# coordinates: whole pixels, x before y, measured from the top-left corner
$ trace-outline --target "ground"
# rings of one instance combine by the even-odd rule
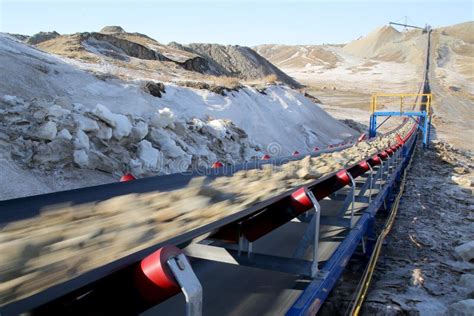
[[[463,261],[455,251],[456,247],[470,241],[472,237],[474,214],[474,199],[472,195],[472,174],[473,160],[471,156],[442,142],[435,142],[429,150],[418,149],[415,155],[395,222],[382,251],[367,298],[362,311],[362,315],[431,315],[456,314],[453,310],[449,310],[450,306],[460,301],[474,298],[473,286],[465,280],[473,280],[474,264]],[[341,315],[345,313],[364,266],[359,264],[351,264],[329,298],[323,311],[323,315]]]

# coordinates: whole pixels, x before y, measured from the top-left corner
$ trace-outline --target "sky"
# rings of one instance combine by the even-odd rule
[[[261,44],[306,44],[345,43],[357,38],[391,21],[403,21],[406,15],[410,23],[421,26],[427,23],[435,27],[449,25],[474,20],[474,0],[466,1],[431,1],[427,0],[409,1],[377,1],[281,0],[239,1],[233,0],[211,1],[184,0],[178,1],[143,0],[139,1],[109,0],[61,0],[38,1],[10,0],[0,0],[0,32],[4,32],[31,35],[41,31],[56,31],[62,34],[90,31],[98,31],[105,25],[121,25],[126,31],[144,33],[164,44],[173,41],[183,43],[202,42],[251,46]]]

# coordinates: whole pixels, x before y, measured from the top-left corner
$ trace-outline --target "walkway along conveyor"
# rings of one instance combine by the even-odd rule
[[[319,283],[326,294],[357,245],[370,230],[368,222],[389,193],[414,143],[416,124],[407,123],[397,134],[358,143],[354,141],[338,148],[310,155],[311,159],[303,155],[238,166],[230,170],[223,168],[213,170],[207,179],[222,179],[246,170],[261,175],[269,164],[283,167],[293,164],[300,167],[312,159],[329,159],[331,155],[340,158],[341,152],[352,150],[359,153],[360,148],[370,148],[358,159],[350,159],[338,165],[344,168],[334,170],[316,179],[309,178],[290,181],[291,189],[284,188],[269,198],[263,198],[231,212],[222,218],[219,214],[193,226],[176,227],[175,234],[171,230],[161,239],[146,240],[142,246],[109,257],[106,247],[100,256],[96,254],[96,262],[81,270],[81,257],[87,257],[87,247],[82,246],[97,237],[88,234],[75,249],[76,265],[70,266],[61,261],[61,252],[52,251],[66,246],[69,240],[55,240],[54,232],[44,232],[52,238],[43,244],[18,244],[14,238],[16,231],[28,230],[24,226],[36,228],[28,231],[32,239],[43,227],[35,225],[46,217],[49,222],[55,222],[58,215],[68,214],[70,220],[80,223],[85,209],[93,209],[117,196],[139,198],[145,192],[163,191],[160,194],[171,194],[195,179],[199,174],[165,176],[62,192],[0,202],[1,242],[2,253],[14,254],[13,247],[22,252],[15,258],[2,259],[0,301],[2,315],[16,314],[31,310],[37,314],[61,314],[93,308],[105,314],[114,311],[131,314],[141,312],[179,292],[181,287],[189,296],[189,312],[196,312],[199,308],[196,280],[200,279],[206,294],[206,285],[197,271],[197,279],[185,255],[200,259],[192,259],[192,266],[206,266],[209,261],[229,263],[252,268],[253,273],[265,269],[289,275],[295,280],[302,277],[307,281],[312,280],[304,293],[299,290],[292,291],[295,304],[291,308],[291,299],[280,312],[317,310],[324,299],[320,290],[311,291],[312,295],[304,294]],[[253,247],[265,250],[268,237],[276,233],[290,240],[288,226],[298,226],[296,239],[300,239],[291,255],[287,257],[255,252]],[[42,256],[55,262],[52,266],[47,262],[45,271],[34,271],[29,260],[41,261]],[[194,291],[186,291],[187,282],[194,286]],[[329,200],[335,203],[331,208],[323,207]],[[212,314],[205,301],[204,312]],[[332,235],[333,240],[325,241],[322,237]],[[174,298],[157,307],[169,305]],[[370,243],[364,241],[363,248],[370,247]],[[40,278],[42,272],[48,274],[47,278]],[[303,294],[297,301],[297,294]],[[112,302],[105,297],[113,297]],[[48,210],[53,205],[54,211]]]

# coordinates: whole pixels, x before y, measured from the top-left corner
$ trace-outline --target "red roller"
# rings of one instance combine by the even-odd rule
[[[391,150],[394,152],[398,150],[398,144],[391,146]]]
[[[392,155],[393,154],[393,150],[391,148],[387,148],[386,151],[388,155]]]
[[[298,151],[294,151],[292,154],[292,156],[296,156],[300,155],[300,152]]]
[[[313,205],[307,194],[307,189],[306,187],[302,187],[291,194],[291,204],[297,211],[302,212],[307,210],[313,207]]]
[[[329,148],[333,148],[335,146],[333,144],[329,144],[328,147]]]
[[[270,155],[266,154],[260,159],[264,160],[268,160],[272,157]]]
[[[379,153],[379,156],[384,160],[386,160],[388,157],[388,153],[385,151],[383,151]]]
[[[370,158],[369,162],[372,166],[379,165],[381,164],[381,160],[379,156],[375,155],[371,158]]]
[[[217,161],[213,163],[211,167],[211,168],[215,169],[213,168],[219,168],[223,167],[223,164],[219,161]]]
[[[362,169],[365,172],[369,170],[370,168],[367,162],[368,161],[361,161],[359,164],[359,165]]]
[[[344,185],[348,185],[350,183],[350,179],[348,175],[347,170],[344,169],[344,170],[339,171],[336,175],[337,178],[340,183]]]
[[[320,148],[318,147],[314,147],[313,151],[315,151],[315,152],[320,150]]]
[[[175,257],[182,253],[180,249],[174,246],[166,246],[161,248],[141,261],[136,270],[135,275],[135,284],[139,292],[144,299],[150,302],[160,302],[180,292],[180,286],[176,281],[167,263],[168,259]]]
[[[127,173],[120,178],[120,182],[126,182],[131,181],[136,179],[131,173]]]

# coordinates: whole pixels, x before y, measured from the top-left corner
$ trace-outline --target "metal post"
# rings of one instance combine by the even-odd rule
[[[373,169],[371,165],[367,162],[367,164],[370,170],[369,179],[370,179],[369,186],[369,204],[370,204],[372,196],[373,179]]]
[[[382,184],[384,180],[384,173],[385,167],[384,169],[384,164],[381,158],[380,159],[380,166],[379,171],[381,172],[380,179],[379,190],[383,189],[382,188]]]
[[[186,316],[198,316],[202,315],[202,287],[198,279],[193,271],[191,266],[189,262],[184,254],[177,255],[179,256],[168,259],[167,263],[174,276],[180,287],[185,296],[186,304]]]
[[[314,216],[314,229],[313,250],[313,254],[311,270],[311,276],[314,278],[317,274],[319,269],[318,268],[318,254],[319,244],[320,212],[321,214],[320,209],[321,211],[320,205],[311,191],[307,191],[309,192],[307,194],[313,204],[315,213]]]
[[[349,178],[350,178],[352,190],[352,196],[351,211],[350,224],[350,228],[354,227],[353,226],[353,221],[355,205],[355,196],[356,184],[354,179],[350,173],[348,171],[347,174]]]
[[[424,119],[423,136],[423,146],[425,149],[428,145],[428,136],[429,124],[428,117],[425,111]]]
[[[376,117],[375,113],[372,113],[370,117],[369,135],[369,137],[375,137],[376,135]]]

